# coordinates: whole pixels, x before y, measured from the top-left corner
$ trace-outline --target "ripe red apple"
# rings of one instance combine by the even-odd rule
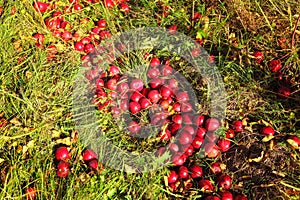
[[[66,160],[70,159],[69,150],[68,151],[67,147],[61,146],[63,147],[60,147],[57,149],[55,155],[57,161],[62,160],[66,161]]]
[[[193,141],[192,144],[195,149],[200,149],[203,143],[204,139],[197,136],[196,136]]]
[[[120,109],[124,111],[127,111],[129,108],[129,103],[127,99],[122,99],[120,102]]]
[[[231,143],[230,140],[222,138],[221,140],[220,138],[217,144],[221,151],[224,152],[228,151],[230,147]]]
[[[158,78],[160,75],[160,71],[156,68],[150,68],[147,73],[147,77],[153,79],[154,78]]]
[[[204,128],[200,127],[197,129],[197,131],[196,135],[200,138],[204,138],[207,132],[208,131]]]
[[[300,145],[300,138],[295,135],[291,136],[289,136],[287,140],[288,143],[295,149],[299,149]]]
[[[163,131],[161,131],[159,132],[158,137],[161,137],[159,138],[163,141],[169,141],[171,137],[171,132],[167,129]]]
[[[168,32],[172,35],[175,34],[178,28],[177,25],[173,25],[168,28]]]
[[[97,155],[93,150],[89,149],[88,149],[84,151],[83,150],[82,157],[83,155],[83,160],[86,162],[90,161],[94,159],[97,159],[98,156]]]
[[[241,120],[237,120],[233,122],[232,125],[232,129],[236,132],[241,132],[245,129],[243,129],[243,124]]]
[[[81,42],[76,42],[74,45],[75,50],[79,51],[83,51],[84,49],[84,44]]]
[[[207,131],[213,131],[217,130],[220,126],[220,123],[218,119],[214,118],[210,118],[206,120],[205,123],[205,127]]]
[[[222,188],[226,190],[230,188],[232,184],[232,180],[230,176],[225,174],[222,174],[218,177],[217,182],[218,180],[218,185]]]
[[[35,188],[33,187],[28,187],[26,190],[26,196],[28,200],[33,200],[37,197]]]
[[[79,4],[75,4],[74,6],[74,10],[79,11],[81,11],[83,7],[83,6]]]
[[[118,80],[116,78],[112,78],[108,80],[105,85],[106,87],[107,88],[113,91],[115,91],[117,88],[117,84]]]
[[[163,65],[161,68],[162,75],[166,77],[172,75],[173,71],[173,68],[171,66],[167,65]]]
[[[178,180],[178,174],[175,172],[177,171],[171,170],[169,175],[168,178],[168,182],[169,184],[174,183]]]
[[[151,79],[148,84],[150,88],[151,87],[153,89],[157,89],[163,84],[163,80],[159,78],[153,78],[155,79]]]
[[[172,116],[172,121],[176,124],[182,124],[182,115],[180,114],[176,114]]]
[[[139,103],[141,107],[141,109],[145,109],[151,106],[151,103],[147,98],[143,97],[139,100]]]
[[[160,65],[160,61],[157,57],[153,57],[150,62],[150,67],[155,68],[153,67],[158,67]]]
[[[147,95],[147,96],[150,101],[150,102],[155,103],[157,103],[161,98],[161,96],[158,90],[150,90]]]
[[[267,126],[262,128],[261,127],[261,132],[263,135],[270,136],[274,136],[275,132],[275,131],[271,126]]]
[[[201,18],[201,14],[197,12],[195,12],[192,18],[195,22],[199,19]]]
[[[214,188],[212,184],[209,180],[205,179],[201,179],[203,180],[200,180],[198,184],[200,189],[202,192],[207,192],[205,193],[209,192],[211,192],[215,189]]]
[[[130,83],[130,88],[134,90],[141,91],[143,89],[144,85],[143,81],[142,80],[137,78],[138,79],[133,79]]]
[[[168,80],[168,84],[167,84],[173,91],[178,90],[178,81],[175,79],[173,78]]]
[[[181,107],[180,103],[176,102],[178,103],[174,103],[172,106],[173,110],[176,112],[180,112],[181,111]]]
[[[99,35],[101,39],[102,40],[106,40],[104,39],[110,38],[111,35],[109,31],[104,30],[100,32]]]
[[[188,92],[184,91],[182,92],[180,92],[176,94],[177,101],[181,103],[189,101],[189,97]]]
[[[182,127],[181,124],[173,123],[171,124],[170,125],[169,130],[171,131],[172,135],[176,135],[176,134],[181,127]]]
[[[102,19],[101,19],[97,22],[97,26],[102,30],[104,30],[107,26],[106,20]]]
[[[181,134],[180,132],[179,140],[180,144],[184,145],[187,144],[191,144],[193,140],[193,139],[192,135],[187,132],[182,132]]]
[[[186,156],[187,155],[189,157],[193,155],[194,153],[194,147],[192,145],[188,144],[182,146],[182,150]]]
[[[37,12],[41,12],[41,13],[45,12],[48,8],[50,4],[37,1],[37,2],[34,3],[34,7]]]
[[[209,158],[213,158],[217,157],[220,153],[218,146],[213,143],[206,143],[204,147],[206,155]]]
[[[72,33],[68,31],[64,31],[61,36],[64,41],[67,41],[71,39],[72,37]]]
[[[94,45],[89,43],[90,44],[86,44],[84,47],[84,52],[88,54],[91,53],[93,53],[95,48]]]
[[[104,0],[104,3],[105,7],[109,8],[109,9],[114,7],[115,6],[115,2],[112,0]]]
[[[134,91],[130,96],[130,100],[134,101],[135,102],[139,102],[139,100],[144,96],[142,94],[136,91]]]
[[[183,113],[192,112],[193,109],[191,104],[187,102],[183,102],[182,104],[181,102],[181,108],[180,108]]]
[[[64,178],[68,176],[70,168],[70,164],[64,161],[60,161],[57,166],[57,176],[61,178]]]
[[[134,121],[133,121],[131,122],[130,122],[128,126],[128,130],[132,133],[136,133],[140,131],[141,129],[141,128],[138,122]]]
[[[204,115],[200,115],[196,114],[194,118],[195,124],[198,126],[202,126],[204,124],[205,116]]]
[[[98,164],[99,166],[99,164],[97,159],[94,159],[88,162],[88,166],[93,170],[98,171],[99,169]]]
[[[178,171],[178,173],[179,177],[183,179],[187,179],[189,176],[189,172],[187,167],[183,166],[181,166]]]
[[[215,174],[221,173],[222,171],[222,169],[219,163],[217,162],[215,162],[211,164],[210,167],[210,171]]]
[[[39,33],[37,33],[33,35],[33,38],[37,39],[36,40],[36,45],[39,46],[43,45],[44,43],[44,38],[45,38],[43,34]]]
[[[279,60],[272,60],[272,61],[268,63],[268,67],[270,68],[271,72],[276,72],[280,70],[282,66],[281,61]]]
[[[262,62],[263,58],[263,53],[259,51],[255,51],[253,54],[254,57],[257,63],[260,64]]]
[[[228,129],[226,133],[226,138],[231,139],[233,139],[235,137],[235,133],[234,130],[230,129]]]
[[[227,191],[223,192],[221,195],[221,199],[224,200],[233,200],[233,196],[231,192]]]
[[[189,170],[191,173],[191,177],[194,178],[198,178],[202,176],[203,174],[203,172],[202,167],[198,166],[200,165],[194,164],[190,167],[189,166]]]
[[[120,73],[120,71],[118,67],[114,65],[113,65],[109,67],[108,71],[109,75],[113,76],[121,74]]]
[[[169,143],[169,148],[168,149],[172,152],[170,153],[174,154],[178,153],[180,149],[178,145],[175,143],[171,143],[170,145]]]
[[[120,4],[120,10],[124,12],[124,13],[128,13],[130,10],[129,5],[125,3],[121,3],[123,4]]]
[[[172,163],[176,166],[182,166],[185,162],[187,160],[187,156],[184,154],[180,155],[174,155],[172,158]]]
[[[137,102],[130,102],[129,105],[129,109],[132,114],[134,114],[138,113],[141,109],[141,107],[139,103]]]

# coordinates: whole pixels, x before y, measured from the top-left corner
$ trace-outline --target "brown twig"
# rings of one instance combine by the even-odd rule
[[[295,46],[294,48],[295,40],[295,36],[296,30],[298,26],[300,19],[300,14],[295,25],[295,27],[293,31],[291,45],[291,50],[294,50]]]

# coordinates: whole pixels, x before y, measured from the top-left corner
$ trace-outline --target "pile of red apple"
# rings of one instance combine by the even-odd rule
[[[54,2],[51,4],[38,1],[34,3],[34,7],[37,12],[43,13],[47,12],[51,12],[51,16],[45,19],[45,24],[47,28],[51,31],[53,36],[62,40],[67,43],[74,45],[74,49],[82,53],[82,60],[88,59],[87,54],[94,52],[96,46],[103,40],[110,37],[110,33],[107,29],[107,22],[103,19],[94,22],[95,26],[90,30],[85,33],[79,32],[73,29],[73,26],[71,22],[65,19],[65,16],[70,14],[73,10],[79,12],[86,6],[100,2],[99,0],[69,0],[70,4],[61,8]],[[104,5],[109,9],[114,7],[118,5],[124,13],[129,13],[129,6],[125,2],[129,0],[104,0]],[[45,36],[43,33],[37,33],[32,36],[36,41],[35,45],[39,48],[44,48],[44,44]],[[48,60],[53,60],[58,51],[56,45],[50,44],[47,48],[49,54],[48,56]],[[84,24],[88,23],[89,19],[85,17],[79,24]],[[62,12],[57,10],[64,10]]]

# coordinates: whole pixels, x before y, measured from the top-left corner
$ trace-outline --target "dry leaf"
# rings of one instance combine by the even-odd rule
[[[16,126],[21,126],[22,124],[19,120],[19,119],[15,117],[15,119],[14,117],[11,121],[10,119],[10,123],[11,123]]]
[[[68,146],[72,145],[71,144],[71,138],[70,137],[66,137],[66,138],[56,140],[56,143],[59,144],[64,144]]]
[[[264,151],[261,151],[261,155],[259,157],[251,159],[250,157],[248,161],[251,162],[261,162],[264,156]]]

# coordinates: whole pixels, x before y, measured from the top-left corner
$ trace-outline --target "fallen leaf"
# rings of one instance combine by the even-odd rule
[[[15,119],[14,117],[11,121],[10,119],[10,123],[11,123],[16,126],[21,126],[22,124],[16,116]]]
[[[70,137],[66,137],[66,138],[56,140],[56,143],[59,144],[64,144],[68,146],[72,145],[71,144],[71,138]]]
[[[262,161],[262,160],[264,156],[264,151],[261,151],[261,155],[259,157],[251,159],[250,157],[248,161],[251,162],[257,162],[257,163]]]

